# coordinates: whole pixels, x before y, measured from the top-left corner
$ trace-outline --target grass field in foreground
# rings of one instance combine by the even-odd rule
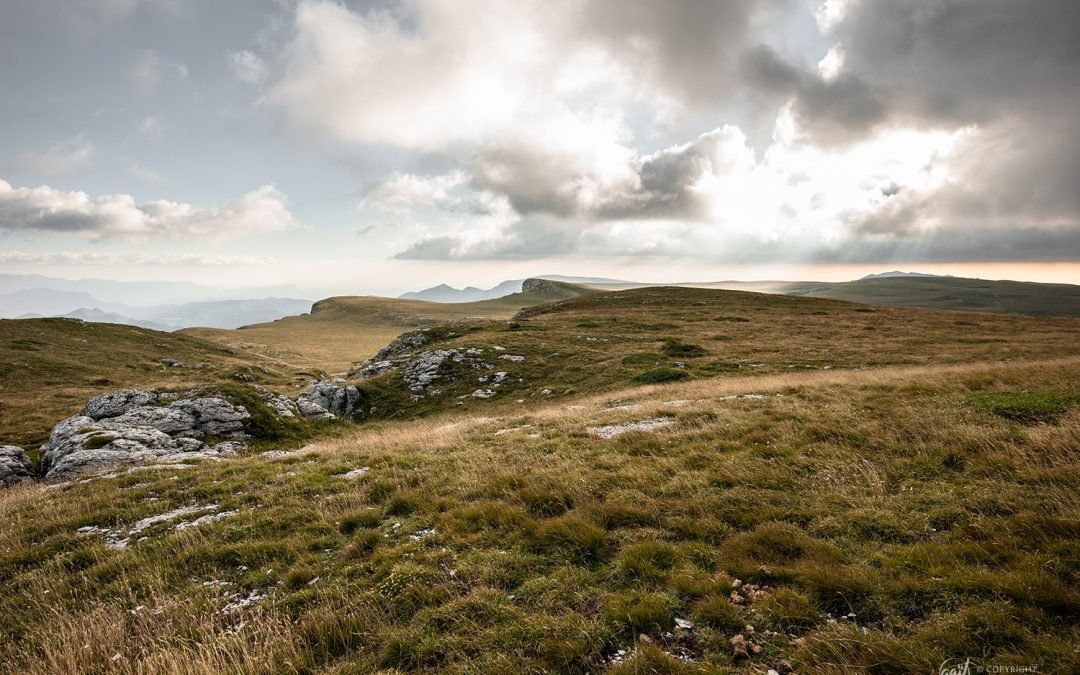
[[[1024,363],[987,363],[788,373],[641,387],[533,406],[522,413],[496,407],[489,413],[371,424],[290,457],[246,459],[105,478],[49,490],[37,486],[0,492],[0,665],[5,672],[619,672],[760,672],[790,663],[799,672],[933,673],[946,658],[970,658],[977,664],[1038,666],[1040,672],[1068,672],[1077,665],[1080,557],[1080,411],[1076,407],[1080,360],[1073,358]],[[124,551],[106,548],[100,535],[78,536],[80,526],[129,530],[138,520],[182,507],[212,505],[233,516],[178,532],[170,521],[146,527]],[[601,440],[590,427],[658,419],[667,425]],[[749,661],[733,661],[730,639],[739,633],[761,648]],[[363,466],[369,471],[351,480],[340,475]]]

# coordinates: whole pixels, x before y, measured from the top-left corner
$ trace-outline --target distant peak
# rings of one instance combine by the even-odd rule
[[[939,275],[915,272],[907,272],[894,270],[886,272],[866,275],[860,278],[860,280],[864,280],[881,278],[904,277],[938,277]]]

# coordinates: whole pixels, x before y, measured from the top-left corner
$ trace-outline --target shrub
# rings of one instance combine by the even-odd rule
[[[698,357],[706,355],[707,351],[702,347],[698,345],[685,343],[675,338],[665,338],[661,351],[669,356],[676,357]]]
[[[746,622],[735,605],[726,598],[715,596],[698,602],[693,609],[693,615],[698,622],[717,629],[727,631],[738,631],[742,630]]]
[[[975,406],[1003,418],[1022,423],[1053,422],[1069,409],[1080,404],[1080,394],[1053,392],[978,392],[968,396],[968,401]]]
[[[339,529],[344,534],[352,534],[358,530],[378,527],[382,521],[382,517],[378,510],[370,508],[365,508],[349,512],[342,517],[339,522]]]
[[[609,618],[621,625],[624,631],[633,636],[651,633],[657,635],[672,628],[674,624],[675,603],[670,597],[661,594],[633,591],[614,595],[604,609]]]
[[[605,531],[591,521],[576,513],[571,513],[563,516],[542,522],[535,532],[535,542],[540,549],[550,552],[558,552],[573,560],[588,562],[597,560],[603,557],[607,547]]]
[[[634,377],[635,382],[646,384],[651,384],[678,381],[688,379],[689,377],[688,373],[681,369],[663,367],[649,370],[643,372]]]
[[[646,353],[636,353],[625,356],[622,360],[622,364],[631,366],[658,365],[665,361],[665,357],[654,353],[644,352]]]
[[[814,628],[822,619],[821,614],[811,602],[803,595],[791,589],[782,589],[764,598],[760,608],[762,612],[771,623],[784,632],[805,631]]]
[[[666,574],[677,562],[679,557],[677,549],[669,543],[654,541],[647,541],[628,546],[620,552],[617,563],[620,570],[632,577],[644,580],[658,580],[664,578]]]

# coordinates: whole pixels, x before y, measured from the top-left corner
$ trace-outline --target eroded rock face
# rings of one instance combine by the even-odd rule
[[[6,487],[20,482],[32,480],[34,476],[33,467],[28,457],[23,449],[18,446],[0,446],[0,487]]]
[[[256,387],[255,390],[271,409],[274,413],[280,417],[292,418],[300,414],[298,406],[296,402],[284,395],[277,394],[261,387]]]
[[[432,337],[428,329],[422,329],[403,334],[394,339],[391,343],[384,347],[373,357],[364,363],[374,363],[388,360],[403,355],[420,347],[431,341]]]
[[[419,394],[428,388],[434,381],[440,377],[440,370],[447,361],[460,363],[466,358],[458,349],[440,349],[422,352],[404,368],[403,379],[413,394]]]
[[[300,395],[297,400],[297,406],[301,414],[310,419],[321,419],[335,417],[349,417],[354,413],[360,400],[360,392],[356,386],[348,384],[341,378],[337,378],[328,382],[319,382],[313,383],[310,390]]]
[[[122,464],[149,462],[172,463],[198,459],[214,459],[235,454],[239,444],[227,442],[209,445],[202,441],[207,437],[245,439],[244,423],[250,416],[246,409],[215,396],[201,396],[196,393],[175,394],[138,390],[118,390],[91,399],[81,414],[62,421],[53,428],[48,442],[42,448],[41,467],[46,479],[64,479],[76,474]]]

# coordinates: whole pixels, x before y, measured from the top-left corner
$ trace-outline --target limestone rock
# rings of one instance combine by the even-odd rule
[[[133,408],[149,405],[157,402],[159,398],[158,392],[153,391],[129,389],[121,389],[96,396],[90,400],[82,411],[82,415],[95,419],[118,417]]]
[[[400,335],[368,361],[372,363],[383,361],[387,361],[395,357],[403,355],[426,344],[431,341],[432,337],[428,329],[421,329]]]
[[[172,463],[201,459],[214,459],[235,454],[244,447],[242,443],[228,442],[209,447],[201,440],[207,437],[245,439],[244,423],[251,417],[245,408],[215,396],[202,396],[195,392],[175,394],[138,390],[120,390],[94,397],[80,414],[61,421],[53,428],[48,442],[42,447],[41,470],[49,480],[63,479],[77,474],[122,464],[141,463]]]
[[[32,480],[34,476],[32,464],[22,447],[4,445],[0,447],[0,487],[4,487],[25,481]]]
[[[255,390],[277,416],[290,418],[295,417],[300,414],[297,403],[284,395],[278,394],[261,387],[255,387]]]
[[[356,386],[348,384],[341,378],[337,378],[328,382],[319,382],[312,384],[311,389],[298,397],[297,403],[300,413],[309,418],[347,417],[352,415],[360,399],[360,393]]]
[[[360,380],[366,380],[378,376],[395,368],[394,362],[389,360],[384,360],[380,361],[367,361],[357,373]]]
[[[445,363],[449,361],[460,363],[466,358],[458,349],[439,349],[430,351],[421,352],[405,369],[403,376],[404,380],[414,394],[422,392],[430,386],[432,382],[440,377],[440,371]]]

